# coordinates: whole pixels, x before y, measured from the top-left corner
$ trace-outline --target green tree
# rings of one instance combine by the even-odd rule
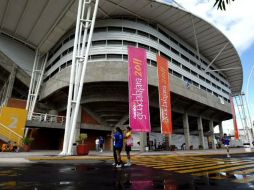
[[[231,0],[217,0],[216,1],[214,5],[214,7],[217,6],[217,9],[226,10],[226,4],[230,4]],[[233,1],[235,0],[232,0]]]

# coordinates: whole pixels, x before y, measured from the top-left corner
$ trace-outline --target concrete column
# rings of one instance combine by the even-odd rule
[[[80,134],[81,122],[81,106],[79,106],[79,110],[77,118],[76,126],[75,131],[75,137],[77,138],[75,138],[73,143],[76,143],[79,138]],[[73,151],[73,155],[77,155],[77,153],[75,147],[71,147],[73,148],[72,153]]]
[[[222,140],[223,134],[222,122],[220,122],[219,125],[219,131],[220,137]]]
[[[190,148],[190,135],[189,128],[188,115],[189,114],[185,113],[183,115],[183,123],[184,133],[185,139],[186,149],[189,150]]]
[[[140,133],[140,151],[143,152],[145,151],[145,147],[147,146],[147,133]]]
[[[216,149],[215,138],[214,131],[213,122],[211,119],[209,122],[209,126],[210,134],[212,135],[210,135],[212,143],[212,149]]]
[[[203,148],[204,150],[205,148],[204,135],[203,131],[203,127],[202,118],[200,117],[198,117],[197,120],[199,134],[199,138],[200,144]]]

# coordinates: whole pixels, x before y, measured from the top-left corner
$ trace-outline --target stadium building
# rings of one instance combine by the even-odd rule
[[[151,133],[147,134],[135,134],[134,146],[137,150],[149,145],[151,149],[157,148],[164,143],[179,147],[185,142],[187,149],[208,148],[209,142],[212,148],[217,148],[214,139],[214,127],[218,124],[222,135],[222,121],[232,118],[231,106],[229,97],[240,94],[242,87],[243,74],[241,62],[238,53],[228,38],[213,25],[193,14],[179,7],[159,1],[143,0],[100,0],[97,13],[91,44],[78,117],[76,126],[83,133],[87,133],[90,149],[95,149],[95,138],[102,135],[106,140],[105,148],[110,149],[112,145],[110,135],[115,126],[125,127],[129,125],[128,80],[128,46],[140,47],[146,49],[147,54],[148,74]],[[66,113],[75,34],[75,30],[78,6],[78,1],[72,0],[53,1],[49,0],[33,1],[16,1],[2,0],[0,4],[0,77],[1,103],[2,107],[30,108],[27,102],[33,99],[37,100],[32,112],[25,125],[29,130],[29,135],[34,138],[33,149],[61,149],[63,144]],[[170,76],[173,134],[170,139],[161,135],[158,89],[157,64],[156,58],[157,53],[169,60],[168,72]],[[30,83],[32,76],[38,86],[38,96],[34,95]],[[3,142],[9,139],[4,133],[0,133],[0,138]],[[2,128],[7,127],[6,124],[0,123]]]

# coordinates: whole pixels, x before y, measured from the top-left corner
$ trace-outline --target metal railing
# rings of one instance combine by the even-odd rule
[[[45,122],[57,123],[61,124],[65,124],[65,116],[53,115],[45,113],[39,113],[33,112],[31,119],[32,121]]]
[[[3,138],[4,138],[8,141],[17,142],[15,143],[19,146],[21,146],[23,142],[23,137],[17,133],[1,123],[0,124],[0,133]]]

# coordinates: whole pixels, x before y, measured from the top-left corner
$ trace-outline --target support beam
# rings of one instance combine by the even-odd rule
[[[229,43],[228,41],[223,47],[214,58],[206,68],[205,71],[206,72],[209,68],[221,54],[225,48],[226,48]]]
[[[204,136],[203,127],[202,118],[200,117],[198,117],[197,120],[198,127],[199,137],[200,144],[203,148],[204,149],[205,149],[205,145]]]
[[[186,149],[189,150],[190,148],[190,133],[189,128],[188,115],[186,111],[183,115],[183,121],[184,133],[185,139]]]
[[[212,145],[212,149],[216,149],[215,139],[214,130],[213,121],[211,120],[209,120],[209,124],[210,136],[211,140],[210,138]]]
[[[223,135],[223,131],[222,122],[220,122],[219,125],[219,129],[220,139],[222,139]]]
[[[48,52],[44,57],[40,56],[40,54],[38,50],[36,50],[35,58],[33,68],[30,84],[29,88],[29,92],[26,107],[27,112],[28,110],[28,114],[27,119],[30,120],[31,120],[34,109],[38,98],[38,96],[42,81],[48,57]]]
[[[140,151],[143,152],[145,151],[145,147],[147,146],[147,133],[140,133]]]
[[[69,88],[66,118],[65,132],[64,137],[63,150],[60,155],[72,155],[72,143],[75,136],[75,131],[78,114],[83,88],[83,86],[90,48],[96,17],[98,8],[99,0],[91,1],[79,0],[77,15],[77,19],[75,33],[73,53],[71,69]]]

